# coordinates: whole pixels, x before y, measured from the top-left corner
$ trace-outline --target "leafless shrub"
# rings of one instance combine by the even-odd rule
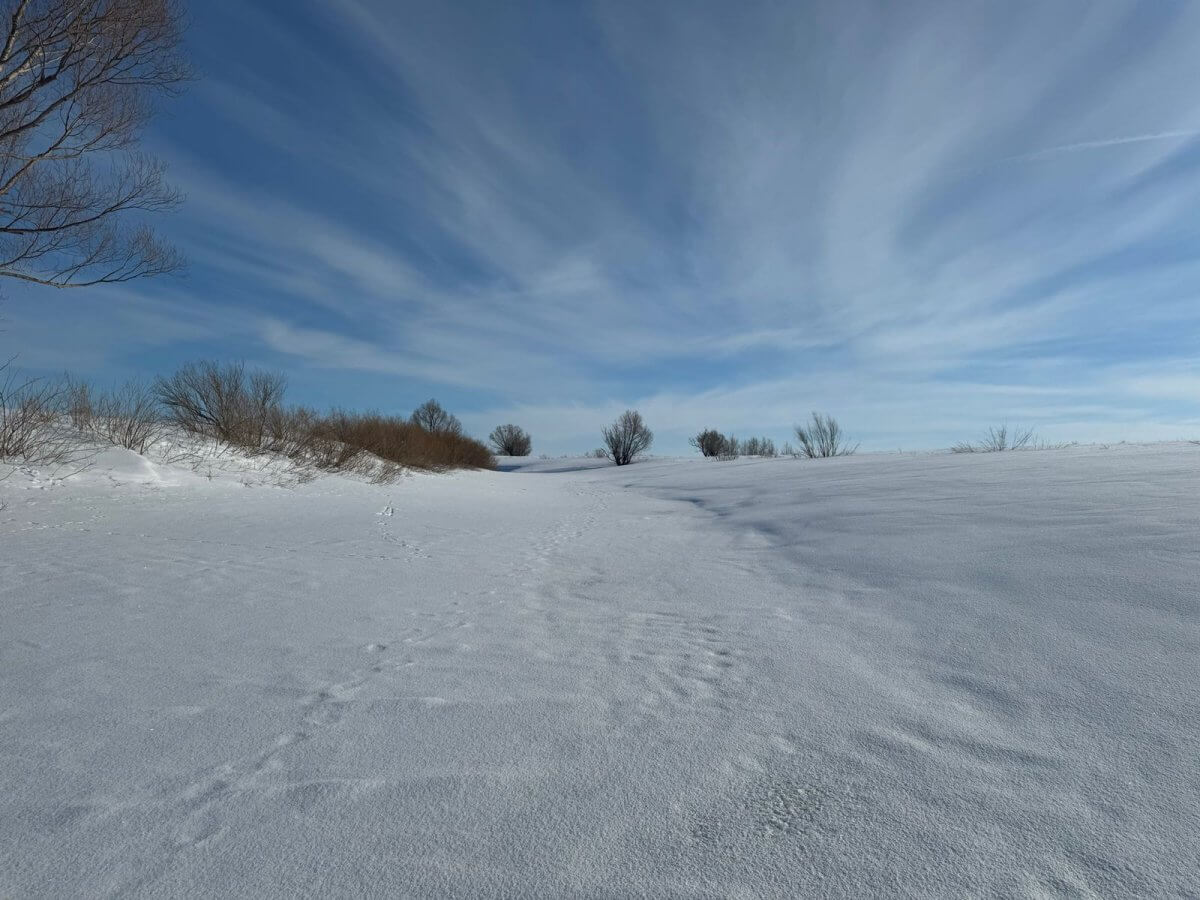
[[[42,436],[48,425],[52,425],[59,405],[62,400],[62,388],[44,379],[20,376],[13,368],[10,361],[0,366],[0,423],[0,458],[32,462],[41,454]]]
[[[795,432],[800,445],[800,453],[807,458],[824,458],[853,455],[858,448],[858,444],[850,445],[837,421],[831,416],[813,412],[810,424],[795,426]]]
[[[532,442],[530,435],[518,426],[511,424],[504,424],[494,429],[489,436],[489,440],[497,454],[509,456],[527,456],[531,454]]]
[[[591,458],[600,459],[608,459],[608,451],[604,448],[595,448],[590,454]]]
[[[400,477],[406,469],[494,468],[495,461],[485,445],[448,426],[434,432],[401,417],[334,410],[324,415],[308,408],[283,406],[285,380],[280,374],[246,370],[242,363],[193,362],[151,384],[133,381],[112,392],[97,392],[85,382],[69,379],[20,379],[9,364],[0,364],[0,459],[26,464],[67,463],[80,458],[87,445],[80,431],[142,453],[161,439],[155,454],[167,463],[185,465],[210,476],[237,453],[263,454],[261,471],[281,484],[311,478],[315,470],[351,472],[383,483]]]
[[[388,462],[419,469],[440,470],[452,468],[494,468],[495,462],[487,447],[474,439],[452,431],[431,431],[409,420],[372,413],[356,413],[334,411],[319,422],[315,429],[319,435],[346,448],[346,452],[363,451]]]
[[[173,93],[190,75],[179,54],[182,13],[175,0],[0,0],[0,204],[0,275],[59,288],[117,282],[174,271],[182,265],[178,254],[135,220],[142,213],[170,208],[181,199],[164,181],[161,163],[130,151],[153,110],[152,96]]]
[[[67,374],[64,378],[64,404],[65,412],[72,428],[81,432],[91,431],[93,415],[92,388],[88,382]]]
[[[640,414],[633,410],[627,410],[610,426],[605,428],[602,433],[606,449],[605,456],[619,466],[631,463],[636,457],[649,449],[653,441],[653,433],[645,424]]]
[[[164,425],[153,386],[143,381],[134,378],[115,390],[98,395],[91,405],[90,430],[98,436],[111,443],[141,454],[161,436]]]
[[[259,371],[247,372],[241,363],[194,362],[181,367],[176,373],[155,383],[155,394],[173,423],[190,432],[211,437],[242,450],[283,454],[300,466],[327,471],[353,472],[378,481],[398,478],[404,467],[435,470],[470,467],[491,469],[495,462],[484,444],[462,434],[459,422],[432,400],[419,409],[412,419],[334,409],[325,415],[304,407],[284,407],[283,400],[286,383],[282,375]]]
[[[343,414],[335,412],[326,417],[320,417],[305,411],[299,415],[297,426],[302,437],[295,443],[292,455],[305,461],[324,471],[360,471],[370,464],[364,459],[366,452],[362,447],[348,443],[344,440],[345,430],[338,427]]]
[[[369,461],[365,460],[359,464],[358,471],[373,483],[378,484],[391,484],[403,477],[405,472],[405,467],[395,462],[371,457]]]
[[[1015,428],[1010,432],[1008,424],[1003,424],[997,428],[992,426],[982,440],[976,443],[962,442],[951,447],[953,453],[999,452],[1023,449],[1036,449],[1042,446],[1036,443],[1036,436],[1032,428]]]
[[[63,415],[68,394],[66,380],[30,377],[19,374],[9,361],[0,364],[0,461],[43,467],[81,466],[92,453],[81,441],[78,434],[69,429]]]
[[[185,434],[177,429],[165,431],[163,440],[156,449],[158,460],[165,464],[188,467],[194,472],[204,475],[211,480],[215,472],[231,462],[237,449],[208,437],[195,434]]]
[[[244,419],[245,439],[245,446],[265,448],[271,435],[271,425],[282,409],[284,392],[286,388],[286,377],[281,373],[256,370],[251,372],[248,381],[248,405]]]
[[[689,444],[707,458],[715,458],[727,461],[736,459],[741,455],[760,455],[766,446],[770,445],[770,454],[774,456],[774,444],[767,439],[753,438],[746,441],[741,441],[733,435],[725,435],[714,429],[706,429],[689,439]]]
[[[462,423],[453,415],[444,409],[436,399],[430,399],[415,410],[411,417],[412,423],[432,433],[439,433],[462,434]]]
[[[765,437],[749,438],[742,443],[741,450],[744,456],[768,457],[772,458],[778,455],[773,440]]]
[[[325,447],[318,428],[323,418],[315,410],[301,406],[284,407],[281,402],[274,402],[264,407],[264,412],[260,448],[267,452],[282,454],[297,460],[311,461],[316,458],[331,456],[331,448]]]
[[[790,444],[790,442],[785,442],[780,453],[781,456],[789,456],[793,458],[798,458],[800,455],[799,451]]]
[[[279,419],[286,380],[281,374],[256,370],[248,373],[241,362],[222,364],[211,361],[199,361],[185,364],[171,376],[157,378],[153,390],[171,422],[189,432],[203,434],[252,452],[266,449],[271,435],[271,423]]]
[[[726,438],[722,433],[714,429],[706,428],[693,437],[689,438],[689,444],[700,452],[704,458],[716,457],[720,455],[726,443]]]

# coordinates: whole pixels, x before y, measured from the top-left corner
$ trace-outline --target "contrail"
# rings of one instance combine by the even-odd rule
[[[1140,135],[1105,139],[1075,143],[1052,147],[1030,153],[1001,158],[998,162],[1035,160],[1040,158],[1085,150],[1160,140],[1187,138],[1200,135],[1200,129],[1169,131]]]

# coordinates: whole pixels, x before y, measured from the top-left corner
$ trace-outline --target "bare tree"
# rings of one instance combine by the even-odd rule
[[[182,15],[176,0],[0,0],[0,275],[62,288],[123,281],[175,271],[183,264],[179,255],[138,221],[138,214],[176,206],[180,196],[164,182],[162,163],[132,151],[140,131],[153,112],[153,95],[173,94],[191,74],[179,54]]]
[[[411,417],[411,422],[432,433],[446,433],[458,435],[462,433],[461,421],[444,409],[436,399],[431,399],[415,410]]]
[[[501,455],[512,456],[529,456],[532,449],[532,441],[530,435],[518,426],[511,424],[504,424],[494,429],[489,436],[489,440],[496,452]]]
[[[602,433],[606,449],[606,456],[619,466],[629,464],[639,455],[649,449],[653,441],[653,434],[645,424],[640,414],[633,410],[626,410],[612,425],[604,429]]]
[[[850,445],[838,422],[831,416],[813,412],[811,422],[806,425],[795,425],[795,432],[800,445],[800,453],[808,458],[822,458],[853,455],[858,448],[858,444]]]

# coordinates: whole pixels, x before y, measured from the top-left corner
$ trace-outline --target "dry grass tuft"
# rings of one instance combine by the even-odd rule
[[[1038,449],[1043,446],[1036,442],[1036,436],[1032,428],[1013,428],[1010,432],[1008,424],[1004,424],[997,428],[992,426],[982,440],[976,443],[962,442],[951,447],[953,453],[985,453],[1027,449]]]

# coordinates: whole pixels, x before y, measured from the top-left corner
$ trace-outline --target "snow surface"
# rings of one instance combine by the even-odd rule
[[[285,489],[236,466],[202,473],[109,450],[90,471],[61,482],[18,471],[0,487],[0,897],[603,896],[1200,896],[1200,446],[1177,444],[983,455],[861,456],[836,460],[646,461],[620,470],[593,460],[505,460],[507,471],[416,476],[384,487],[332,476]]]

